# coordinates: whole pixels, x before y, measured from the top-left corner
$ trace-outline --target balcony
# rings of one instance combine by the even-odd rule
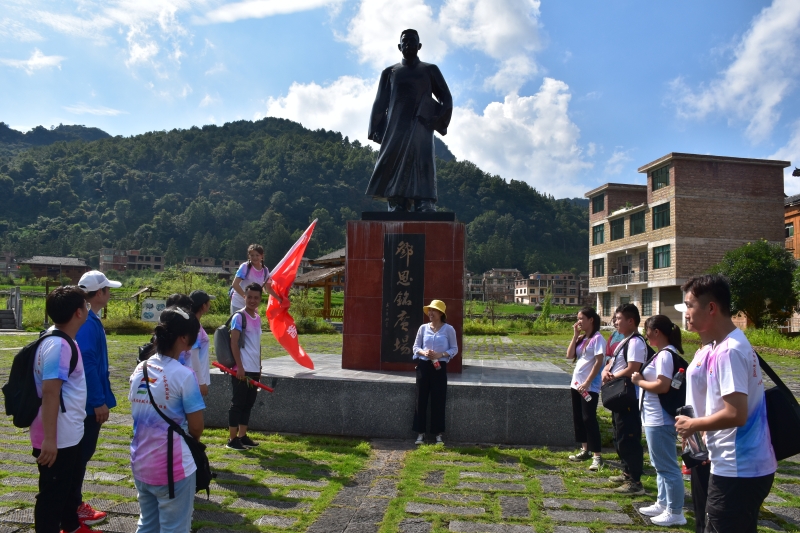
[[[608,286],[627,285],[631,284],[644,283],[648,283],[648,270],[643,272],[637,272],[625,274],[609,276],[608,279]]]

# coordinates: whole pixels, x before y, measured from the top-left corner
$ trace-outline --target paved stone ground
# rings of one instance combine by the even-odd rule
[[[446,531],[469,533],[624,533],[669,531],[654,527],[636,509],[654,500],[655,482],[653,470],[648,468],[644,480],[648,495],[631,499],[612,494],[606,477],[618,471],[610,453],[608,467],[598,474],[585,471],[588,464],[569,464],[564,450],[493,447],[454,448],[429,445],[416,450],[410,441],[370,441],[370,456],[362,468],[342,481],[336,469],[347,460],[346,454],[323,456],[311,446],[300,452],[287,452],[278,444],[263,443],[259,456],[221,451],[222,438],[211,438],[206,442],[216,449],[211,466],[221,473],[212,487],[211,499],[196,497],[193,532],[249,531],[331,533],[442,533]],[[109,513],[109,519],[97,528],[116,533],[135,532],[139,509],[129,470],[128,447],[132,430],[129,415],[118,409],[103,430],[102,441],[83,486],[89,503]],[[36,489],[37,473],[26,432],[16,429],[4,418],[0,420],[0,533],[32,531],[32,510]],[[800,531],[800,456],[781,463],[773,489],[762,513],[761,531]],[[551,361],[570,369],[563,360],[564,342],[533,338],[465,337],[465,357]],[[793,385],[800,383],[799,363],[790,360],[773,366]],[[115,370],[111,380],[118,396],[123,396],[128,374]],[[689,510],[689,525],[671,530],[694,531]],[[236,459],[236,467],[230,467],[230,458]],[[325,348],[335,341],[325,338]]]

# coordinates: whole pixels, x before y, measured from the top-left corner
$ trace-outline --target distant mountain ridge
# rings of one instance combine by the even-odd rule
[[[241,257],[249,244],[257,241],[266,247],[266,263],[273,266],[313,218],[320,219],[307,252],[311,258],[344,246],[346,221],[360,218],[361,211],[384,210],[386,205],[364,195],[377,155],[377,145],[364,146],[336,132],[308,129],[295,122],[270,117],[257,121],[242,121],[115,138],[98,129],[79,126],[40,127],[23,134],[0,122],[0,249],[11,249],[21,256],[39,254],[84,257],[96,266],[100,248],[141,249],[147,254],[164,254],[171,263],[191,254],[231,259]],[[475,273],[493,268],[517,268],[525,272],[588,269],[588,210],[583,199],[556,200],[522,182],[488,174],[470,162],[457,160],[441,140],[435,137],[440,210],[454,211],[467,226],[467,267]]]

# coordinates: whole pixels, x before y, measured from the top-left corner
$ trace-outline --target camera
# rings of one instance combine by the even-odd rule
[[[688,405],[680,407],[676,409],[676,416],[685,416],[690,418],[694,418],[695,416],[694,411],[692,406]]]

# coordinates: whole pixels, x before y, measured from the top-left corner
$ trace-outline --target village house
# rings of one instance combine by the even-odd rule
[[[61,277],[65,277],[69,279],[72,284],[77,284],[81,276],[90,269],[85,260],[79,258],[46,256],[34,256],[29,259],[18,261],[19,266],[29,266],[35,278],[48,278],[59,281]]]
[[[612,311],[620,304],[633,303],[638,306],[643,318],[656,314],[665,314],[678,323],[683,323],[683,318],[673,305],[684,301],[680,286],[690,278],[703,273],[719,261],[726,252],[749,242],[760,239],[783,244],[786,225],[781,223],[784,211],[783,170],[790,163],[783,161],[675,153],[670,153],[639,168],[639,172],[647,175],[647,185],[637,185],[608,183],[586,193],[590,201],[589,237],[590,292],[596,299],[595,304],[604,322],[610,322]]]

